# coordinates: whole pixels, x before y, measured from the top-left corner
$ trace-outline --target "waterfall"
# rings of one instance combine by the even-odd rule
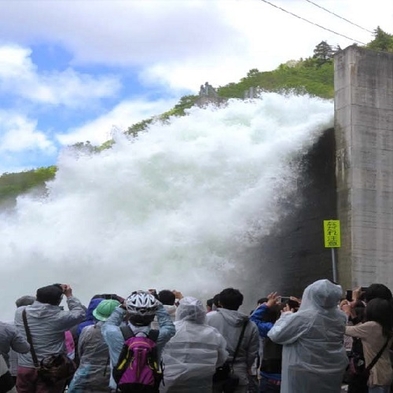
[[[54,180],[47,183],[47,196],[27,195],[19,197],[14,211],[2,213],[0,223],[1,277],[3,319],[12,319],[15,299],[28,293],[34,295],[37,288],[56,282],[67,283],[73,287],[75,295],[86,303],[95,293],[110,292],[126,296],[133,290],[150,288],[178,290],[205,300],[226,287],[233,286],[248,294],[256,283],[263,289],[263,282],[259,282],[258,271],[263,269],[263,261],[247,257],[248,252],[279,223],[284,213],[281,204],[295,194],[302,175],[300,161],[326,129],[333,126],[333,102],[312,97],[266,93],[259,98],[247,101],[231,100],[221,107],[192,108],[185,117],[172,118],[166,123],[156,122],[135,138],[129,138],[122,134],[114,135],[115,143],[112,148],[96,154],[90,154],[66,150],[58,158],[58,171]],[[259,291],[252,302],[261,296]]]

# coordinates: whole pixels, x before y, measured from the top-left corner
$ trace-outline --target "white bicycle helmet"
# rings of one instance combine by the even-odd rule
[[[153,295],[148,292],[144,291],[136,291],[131,294],[126,300],[126,308],[130,316],[136,315],[141,316],[154,316],[158,307],[158,301]]]

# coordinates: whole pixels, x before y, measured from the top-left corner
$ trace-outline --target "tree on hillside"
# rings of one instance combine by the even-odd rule
[[[393,35],[389,34],[385,32],[378,26],[374,31],[374,40],[370,42],[367,46],[368,48],[380,51],[393,52]]]
[[[321,41],[315,48],[313,58],[316,59],[317,65],[320,66],[328,62],[331,62],[333,58],[334,54],[334,49],[325,41]]]
[[[254,69],[250,69],[247,74],[247,78],[250,78],[259,76],[260,72],[257,68],[252,68]]]
[[[78,142],[70,146],[67,148],[75,151],[78,151],[86,153],[93,153],[97,152],[97,147],[92,145],[90,141],[85,141],[87,142]]]
[[[133,125],[129,127],[128,128],[126,132],[125,130],[125,134],[131,135],[133,138],[137,137],[138,133],[145,130],[148,126],[150,124],[153,122],[153,118],[149,118],[149,119],[144,120]]]
[[[196,102],[199,96],[195,95],[187,95],[182,97],[181,97],[179,102],[176,104],[174,108],[173,115],[181,116],[185,114],[185,110],[191,108]]]

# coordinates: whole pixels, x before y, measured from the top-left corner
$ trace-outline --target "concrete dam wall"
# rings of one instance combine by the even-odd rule
[[[393,290],[393,112],[393,54],[389,53],[371,51],[352,46],[335,55],[335,123],[337,198],[338,217],[341,221],[342,245],[338,252],[338,268],[340,284],[348,288],[358,285],[366,286],[374,282],[383,283]]]

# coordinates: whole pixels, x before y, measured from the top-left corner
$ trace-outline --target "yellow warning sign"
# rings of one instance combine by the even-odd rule
[[[324,243],[326,248],[337,248],[341,247],[340,221],[338,220],[324,220]]]

